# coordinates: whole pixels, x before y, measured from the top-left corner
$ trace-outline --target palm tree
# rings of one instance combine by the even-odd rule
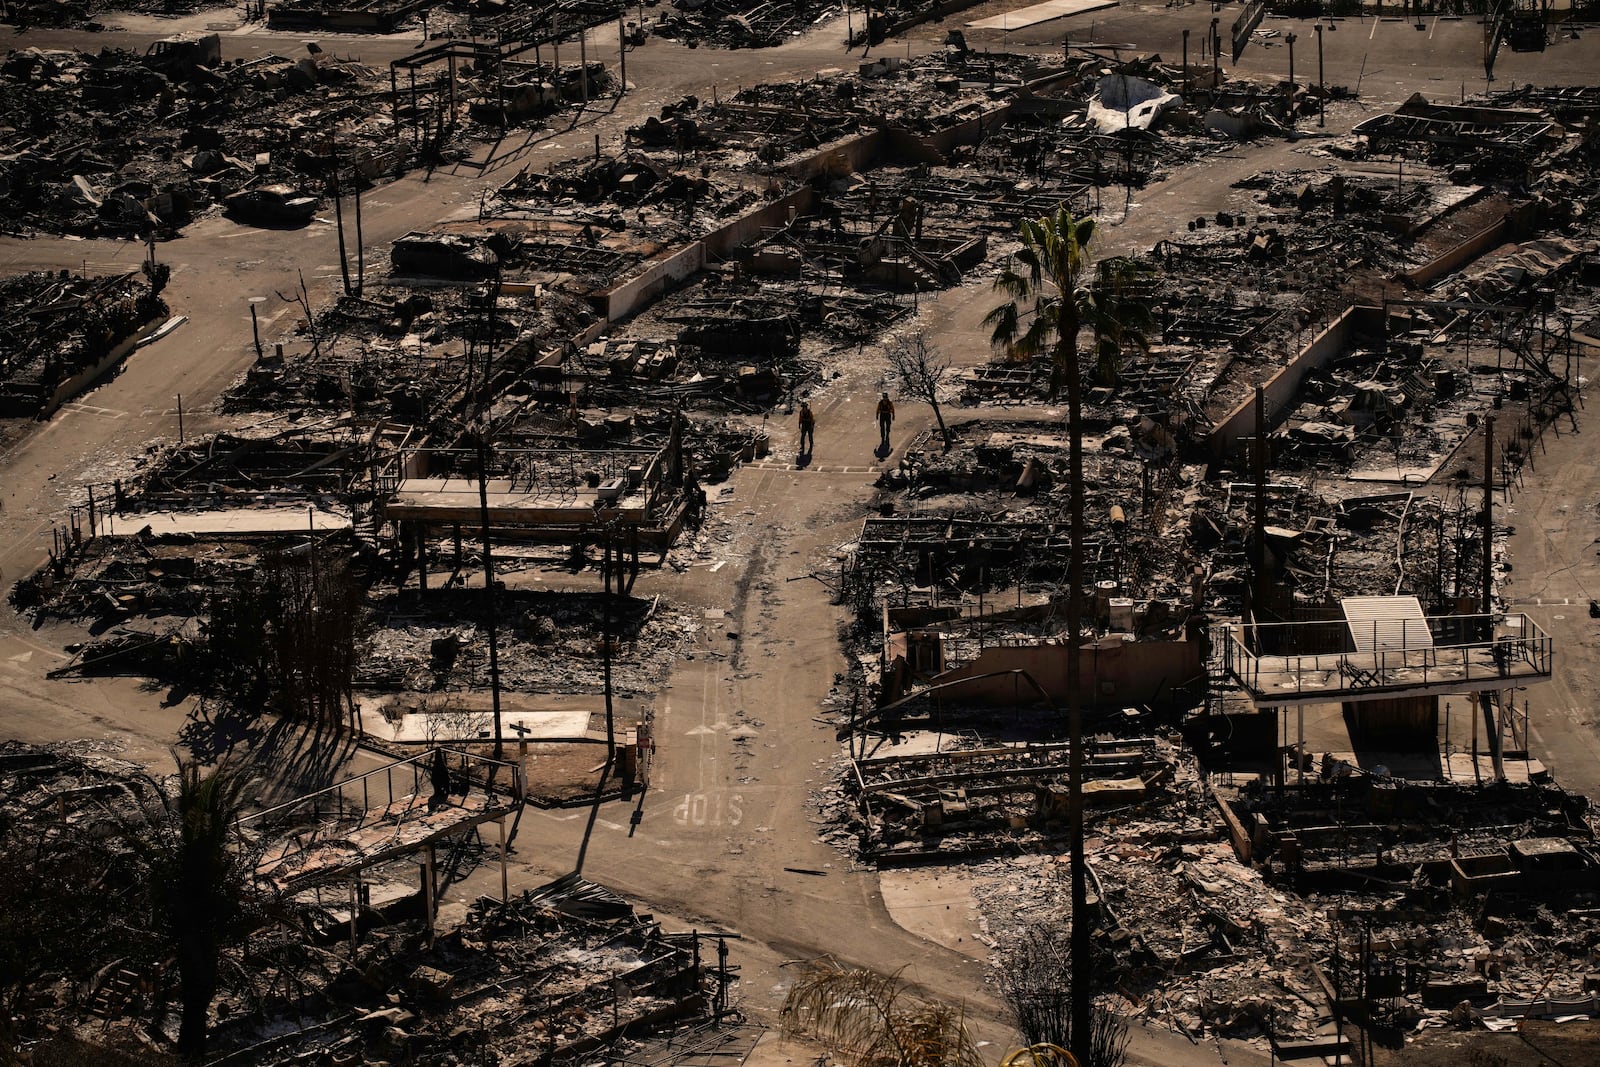
[[[845,1058],[855,1067],[984,1067],[983,1059],[964,1026],[962,1010],[936,1000],[920,998],[910,993],[898,974],[884,975],[864,969],[843,967],[829,958],[807,962],[788,992],[782,1010],[782,1029],[788,1035],[808,1034]]]
[[[1047,353],[1051,362],[1050,396],[1054,400],[1064,383],[1067,395],[1069,450],[1069,586],[1065,619],[1068,640],[1066,675],[1069,752],[1069,850],[1071,881],[1071,1049],[1078,1059],[1087,1063],[1091,1030],[1092,972],[1090,927],[1088,914],[1082,793],[1083,749],[1080,645],[1082,621],[1084,499],[1081,417],[1082,375],[1079,363],[1079,333],[1085,325],[1095,326],[1097,356],[1119,350],[1126,336],[1117,313],[1125,286],[1095,284],[1103,275],[1108,283],[1116,282],[1120,269],[1113,265],[1095,272],[1088,248],[1095,231],[1095,220],[1074,218],[1069,207],[1063,203],[1054,214],[1021,222],[1021,244],[993,285],[1008,299],[985,316],[993,346],[1014,359],[1029,359]]]
[[[210,1006],[217,987],[221,946],[241,929],[246,912],[248,866],[231,846],[230,839],[249,779],[224,764],[205,774],[197,763],[179,761],[179,787],[176,799],[163,799],[163,811],[143,845],[150,859],[149,901],[157,924],[174,951],[179,971],[181,1011],[178,1053],[198,1060],[205,1051]]]
[[[1056,921],[1049,919],[1030,923],[1021,933],[1002,943],[997,971],[999,987],[1022,1037],[1031,1045],[1010,1057],[1000,1067],[1063,1067],[1047,1057],[1062,1046],[1073,1043],[1069,1024],[1071,1001],[1071,954],[1062,950],[1065,939]],[[1071,1063],[1083,1067],[1121,1067],[1125,1062],[1130,1033],[1129,1023],[1098,998],[1092,1004],[1089,1036],[1085,1056],[1072,1058]],[[1048,1054],[1042,1061],[1038,1053]]]

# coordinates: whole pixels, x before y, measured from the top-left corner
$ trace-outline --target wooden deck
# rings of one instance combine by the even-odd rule
[[[1518,638],[1467,645],[1360,653],[1351,652],[1298,656],[1253,656],[1236,643],[1229,662],[1230,674],[1259,707],[1277,707],[1334,701],[1353,702],[1408,696],[1463,693],[1508,689],[1551,677],[1551,657],[1547,644]]]
[[[322,883],[346,881],[363,869],[424,849],[438,840],[463,833],[480,824],[502,819],[520,809],[524,788],[518,766],[448,749],[432,749],[240,819],[237,830],[263,846],[254,871],[256,878],[281,893],[292,894]],[[450,764],[452,788],[464,788],[431,805],[430,764],[442,751]],[[495,781],[500,775],[493,791],[486,791],[484,781]]]
[[[303,834],[279,841],[265,853],[256,868],[256,877],[283,893],[297,892],[321,882],[347,880],[353,872],[418,850],[429,843],[515,812],[517,806],[503,797],[488,798],[480,791],[464,798],[457,797],[429,812],[427,796],[415,795],[398,799],[384,808],[367,813],[368,818],[358,825],[311,827]]]

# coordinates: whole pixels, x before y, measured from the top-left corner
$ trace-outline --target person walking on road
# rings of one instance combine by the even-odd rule
[[[799,454],[804,455],[809,455],[814,447],[814,437],[815,417],[807,401],[802,401],[798,419],[799,431]]]
[[[884,391],[876,407],[876,417],[880,434],[880,450],[887,453],[890,448],[890,437],[892,425],[894,418],[894,406],[888,392]]]

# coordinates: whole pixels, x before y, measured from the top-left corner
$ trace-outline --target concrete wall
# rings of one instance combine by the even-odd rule
[[[797,189],[778,199],[751,211],[706,234],[701,240],[706,249],[706,262],[724,258],[732,251],[756,238],[764,228],[781,226],[787,222],[791,208],[797,216],[806,215],[812,208],[816,199],[816,192],[808,186]]]
[[[928,139],[940,153],[948,154],[954,147],[978,143],[984,132],[1005,121],[1010,115],[1012,107],[1010,103],[979,114],[952,126],[937,131]]]
[[[705,261],[705,247],[702,241],[696,241],[678,249],[665,252],[651,259],[640,273],[596,295],[606,319],[613,322],[631,315],[673,284],[685,280],[704,267]]]
[[[1502,217],[1429,262],[1401,274],[1401,280],[1415,288],[1426,288],[1439,278],[1455,272],[1482,255],[1506,242],[1511,229],[1509,216]]]
[[[1080,683],[1087,703],[1116,705],[1152,702],[1203,673],[1199,643],[1187,641],[1125,641],[1115,635],[1080,649]],[[1059,703],[1066,699],[1067,645],[1060,643],[995,646],[984,650],[975,660],[938,676],[934,681],[941,684],[969,677],[975,679],[951,694],[960,700],[994,704],[1035,703],[1038,693],[1023,680],[1010,677],[980,678],[986,674],[1023,669]]]
[[[904,165],[926,164],[932,166],[943,166],[948,164],[948,158],[944,150],[937,147],[937,135],[927,136],[900,128],[889,128],[883,131],[887,144],[886,155]]]
[[[803,214],[810,210],[817,194],[809,187],[803,187],[746,214],[707,234],[701,239],[662,253],[647,261],[639,273],[595,295],[608,325],[632,315],[673,285],[683,281],[705,267],[708,261],[726,256],[728,252],[756,237],[764,227],[778,226],[786,222],[791,212]]]
[[[784,168],[790,176],[802,181],[809,181],[820,176],[838,177],[869,168],[879,162],[883,155],[886,136],[881,128],[845,138],[826,146]]]
[[[985,131],[1008,117],[1014,105],[1007,103],[930,134],[925,135],[894,127],[885,127],[844,139],[822,148],[786,167],[787,173],[800,180],[809,181],[819,177],[837,177],[885,164],[910,165],[921,163],[943,164],[949,152],[956,146],[976,143]],[[1048,83],[1051,79],[1041,79],[1038,84]]]
[[[759,236],[762,229],[785,224],[792,212],[799,217],[814,209],[817,192],[807,184],[704,235],[700,240],[654,258],[636,275],[594,295],[609,323],[633,314],[666,289]],[[790,176],[808,182],[820,177],[838,176],[869,169],[889,160],[900,163],[942,162],[945,154],[956,145],[976,142],[985,130],[1008,115],[1011,106],[1006,104],[925,138],[902,130],[877,129],[835,142],[788,166]]]
[[[1306,377],[1352,346],[1356,338],[1363,335],[1382,336],[1382,309],[1377,307],[1357,305],[1349,308],[1262,385],[1268,410],[1267,427],[1271,430],[1291,408]],[[1243,438],[1254,436],[1256,423],[1255,396],[1253,390],[1251,395],[1215,426],[1210,436],[1210,451],[1218,458],[1231,454]]]
[[[42,419],[51,415],[65,403],[94,383],[120,362],[143,341],[168,321],[166,316],[149,321],[111,349],[99,360],[60,383],[37,417]]]
[[[1538,218],[1537,206],[1530,202],[1509,209],[1502,217],[1429,262],[1400,275],[1400,279],[1414,288],[1425,288],[1438,279],[1460,270],[1470,263],[1505,243],[1518,239]]]

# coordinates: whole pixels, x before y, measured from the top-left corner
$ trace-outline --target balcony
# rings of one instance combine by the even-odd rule
[[[1228,628],[1224,648],[1228,674],[1260,708],[1331,702],[1350,702],[1507,689],[1551,678],[1553,663],[1553,640],[1524,614],[1455,615],[1383,620],[1373,624],[1373,635],[1356,634],[1350,621],[1256,624]]]
[[[523,786],[520,766],[461,751],[432,749],[237,820],[238,832],[259,844],[260,856],[254,871],[259,882],[288,895],[323,884],[347,882],[369,867],[415,853],[485,823],[516,813],[522,804]],[[434,796],[429,767],[437,751],[443,751],[450,782],[448,792]]]

